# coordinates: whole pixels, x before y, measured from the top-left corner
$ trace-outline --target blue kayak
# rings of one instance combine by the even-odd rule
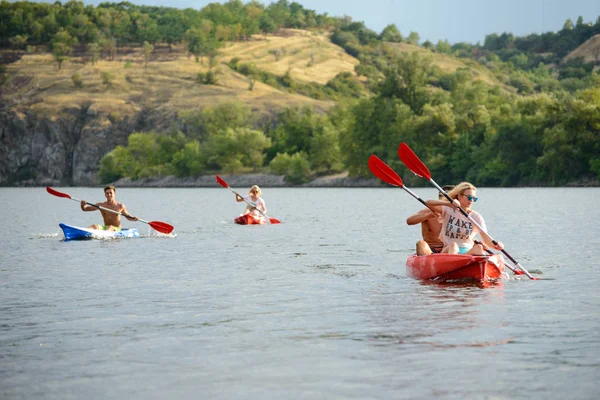
[[[78,227],[60,223],[59,225],[63,231],[66,240],[104,239],[117,238],[137,238],[140,236],[138,230],[134,228],[127,229],[123,229],[120,231],[109,231]]]

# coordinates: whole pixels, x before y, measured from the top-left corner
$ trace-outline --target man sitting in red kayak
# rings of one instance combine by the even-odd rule
[[[442,251],[444,244],[439,236],[442,228],[442,222],[439,215],[435,213],[430,208],[426,208],[407,218],[406,223],[409,225],[421,224],[422,237],[424,238],[416,243],[416,255],[426,255],[434,253],[439,253]],[[455,187],[452,185],[446,185],[441,188],[447,192]],[[443,194],[439,193],[438,197],[440,200],[444,199]]]
[[[250,190],[248,195],[242,197],[236,193],[236,201],[239,202],[247,201],[249,203],[253,204],[254,206],[248,204],[243,214],[245,215],[248,214],[257,219],[263,219],[267,211],[265,202],[261,197],[262,191],[258,185],[253,185]]]
[[[110,209],[123,214],[130,221],[137,221],[139,217],[132,217],[126,216],[129,214],[124,204],[117,202],[115,198],[116,194],[116,188],[113,186],[106,186],[104,189],[104,193],[107,201],[105,202],[97,203],[97,205]],[[100,209],[104,221],[104,225],[94,224],[88,227],[92,229],[112,231],[120,231],[121,227],[120,214],[111,213],[111,212]],[[98,208],[88,204],[85,200],[81,200],[81,207],[82,211],[94,211],[99,210]]]

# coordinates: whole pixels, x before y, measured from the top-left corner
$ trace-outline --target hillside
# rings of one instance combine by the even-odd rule
[[[585,62],[592,62],[597,64],[600,63],[600,34],[599,34],[592,37],[586,41],[574,50],[564,57],[563,61],[567,61],[571,59],[579,58],[583,58]]]
[[[89,185],[97,182],[98,165],[101,158],[118,145],[125,145],[131,132],[168,131],[174,124],[185,133],[189,129],[179,116],[187,110],[198,110],[224,102],[238,101],[250,106],[256,114],[270,114],[287,106],[311,105],[317,112],[324,112],[333,105],[333,101],[322,101],[282,90],[258,81],[251,87],[250,79],[229,67],[229,61],[238,58],[238,64],[253,63],[260,70],[279,76],[289,73],[296,82],[325,84],[343,71],[355,75],[354,68],[359,62],[329,40],[328,34],[281,28],[277,35],[255,35],[249,40],[226,43],[220,50],[212,71],[216,73],[217,84],[208,85],[198,82],[197,75],[209,71],[209,63],[206,58],[197,63],[182,44],[170,49],[165,45],[156,46],[145,67],[142,48],[121,47],[113,60],[104,58],[92,64],[89,54],[79,53],[66,60],[60,69],[50,52],[26,53],[5,65],[6,82],[0,87],[0,125],[5,145],[0,150],[0,184],[18,182],[22,184],[57,183]],[[482,66],[466,64],[454,58],[406,44],[392,45],[402,52],[417,51],[430,53],[434,63],[444,72],[453,72],[460,68],[470,67],[476,77],[490,84],[503,86]],[[5,53],[2,59],[9,60],[14,54]]]
[[[277,75],[283,75],[289,70],[292,77],[297,80],[325,84],[341,72],[349,72],[354,73],[354,67],[360,62],[355,58],[349,55],[341,48],[330,41],[328,35],[293,29],[284,29],[279,36],[269,35],[265,37],[256,35],[251,42],[234,42],[221,51],[221,59],[239,58],[241,63],[254,63],[258,68]]]
[[[0,148],[0,184],[65,184],[87,185],[95,184],[100,159],[118,145],[125,145],[131,132],[166,131],[175,124],[183,131],[189,130],[178,116],[187,110],[198,110],[224,102],[238,101],[246,104],[257,114],[270,114],[287,106],[311,105],[317,112],[324,112],[333,105],[333,101],[322,101],[280,90],[256,80],[252,88],[249,79],[230,68],[228,64],[233,58],[255,63],[260,69],[275,74],[284,74],[289,70],[293,79],[299,81],[325,83],[341,72],[354,73],[354,66],[358,61],[330,42],[325,34],[314,34],[304,31],[281,29],[279,35],[256,35],[250,40],[226,44],[221,50],[212,71],[216,73],[217,83],[210,86],[197,81],[198,74],[209,72],[208,59],[198,62],[190,56],[183,45],[174,46],[171,52],[166,46],[156,46],[145,68],[143,51],[139,48],[120,48],[114,60],[102,59],[92,65],[89,54],[77,54],[65,61],[60,69],[50,53],[20,54],[14,61],[4,65],[5,82],[0,86],[0,135],[5,145]],[[2,60],[13,60],[14,52],[4,52]],[[278,63],[273,59],[276,48],[281,52]]]
[[[508,86],[499,81],[489,70],[480,64],[472,60],[464,59],[460,59],[441,53],[434,52],[428,49],[407,43],[394,43],[388,42],[386,44],[401,53],[417,52],[432,59],[432,65],[437,66],[443,73],[453,73],[460,69],[469,68],[473,74],[473,79],[481,81],[491,86],[499,86],[514,93],[515,89]]]
[[[292,77],[297,80],[318,82],[324,84],[341,72],[353,72],[357,60],[347,55],[342,49],[327,41],[326,35],[313,35],[304,31],[285,30],[285,36],[255,36],[252,40],[228,44],[221,50],[215,70],[219,82],[215,85],[204,85],[196,82],[196,75],[209,71],[207,59],[200,63],[188,55],[183,46],[174,46],[172,53],[165,47],[156,49],[145,69],[142,49],[123,49],[114,60],[101,60],[93,64],[82,57],[74,57],[63,63],[61,70],[50,54],[26,54],[19,60],[6,66],[8,81],[1,88],[11,104],[24,106],[30,111],[50,113],[63,108],[76,107],[90,101],[95,111],[111,114],[116,117],[134,114],[144,108],[158,108],[176,111],[201,108],[218,103],[235,100],[251,104],[256,111],[275,109],[290,105],[312,105],[318,109],[324,110],[331,106],[331,102],[316,100],[306,97],[281,91],[260,82],[254,84],[253,90],[249,90],[249,79],[226,66],[230,60],[237,57],[243,62],[252,62],[265,71],[281,75],[289,69]],[[81,88],[75,85],[72,78],[74,74],[78,74],[82,83]],[[274,60],[273,50],[282,51],[278,61]]]

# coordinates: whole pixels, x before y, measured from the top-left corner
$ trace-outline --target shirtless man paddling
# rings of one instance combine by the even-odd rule
[[[115,231],[121,231],[121,215],[100,209],[94,206],[88,204],[84,199],[80,203],[82,211],[93,211],[100,210],[104,221],[104,225],[94,224],[88,227],[92,229]],[[104,189],[104,193],[106,198],[106,202],[97,203],[97,205],[121,213],[130,221],[137,221],[138,217],[129,216],[129,214],[124,204],[117,202],[115,198],[116,194],[116,188],[113,186],[106,186]]]
[[[426,255],[434,253],[440,253],[445,245],[440,238],[440,235],[442,224],[438,214],[434,213],[431,209],[426,208],[407,218],[406,223],[409,225],[421,224],[422,237],[423,239],[418,241],[416,245],[416,255]],[[453,188],[453,185],[443,185],[443,190],[447,192]],[[444,199],[443,193],[438,194],[439,199]]]

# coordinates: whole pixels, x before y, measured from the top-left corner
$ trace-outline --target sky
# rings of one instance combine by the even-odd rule
[[[600,14],[600,0],[287,0],[299,2],[305,9],[313,9],[320,14],[327,13],[331,16],[340,17],[347,15],[355,21],[362,21],[369,28],[379,33],[387,24],[395,24],[405,37],[413,30],[420,35],[421,43],[427,40],[435,43],[439,40],[447,40],[452,44],[457,42],[482,43],[488,34],[508,32],[518,36],[525,36],[531,33],[555,32],[562,29],[564,22],[570,17],[574,24],[580,15],[584,22],[595,23]],[[152,5],[179,8],[189,8],[200,9],[210,3],[226,1],[206,0],[127,0],[137,5]],[[93,0],[84,0],[85,4],[98,4],[103,1]],[[271,4],[270,0],[258,1],[263,4]]]

